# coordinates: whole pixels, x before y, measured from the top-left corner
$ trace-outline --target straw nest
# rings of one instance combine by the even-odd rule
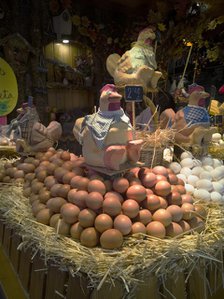
[[[207,265],[213,263],[223,266],[222,261],[217,258],[218,254],[222,250],[224,238],[224,207],[216,205],[207,206],[208,216],[206,221],[205,228],[200,234],[196,232],[173,239],[166,239],[162,240],[153,238],[148,236],[134,237],[127,237],[122,248],[123,249],[110,251],[99,248],[90,249],[83,246],[78,242],[70,238],[59,235],[50,227],[36,222],[32,214],[28,198],[23,197],[22,190],[22,186],[4,185],[0,185],[0,214],[9,226],[10,226],[22,236],[23,241],[18,248],[32,248],[36,254],[39,250],[46,262],[50,261],[62,267],[69,269],[71,273],[78,275],[84,274],[88,276],[89,282],[89,286],[99,290],[105,281],[112,283],[118,281],[122,282],[128,298],[132,298],[133,291],[138,284],[137,284],[151,275],[157,276],[161,281],[165,281],[166,277],[170,277],[184,271],[189,273],[203,261]]]
[[[209,154],[211,154],[212,157],[215,158],[222,160],[224,160],[224,146],[222,145],[223,146],[213,144],[211,145],[210,145],[208,150]]]
[[[143,144],[142,149],[153,148],[161,148],[165,147],[170,144],[174,144],[175,130],[168,128],[163,129],[159,128],[158,128],[153,132],[151,132],[146,130],[140,131],[136,131],[136,139],[142,139],[144,143]]]

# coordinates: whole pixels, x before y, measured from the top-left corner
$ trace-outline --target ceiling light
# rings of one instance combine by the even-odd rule
[[[61,41],[65,44],[68,44],[69,42],[69,40],[68,39],[64,39]]]

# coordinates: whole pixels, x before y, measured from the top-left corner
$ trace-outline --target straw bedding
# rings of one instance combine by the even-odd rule
[[[84,272],[88,277],[89,283],[89,287],[100,289],[104,281],[109,281],[114,284],[117,280],[121,280],[130,299],[136,283],[142,278],[143,279],[152,274],[163,280],[167,277],[185,271],[189,273],[203,260],[208,265],[211,263],[220,264],[222,268],[222,261],[216,258],[218,253],[223,248],[224,234],[224,206],[212,205],[207,207],[208,211],[208,215],[204,231],[200,233],[193,232],[189,235],[185,235],[175,239],[171,239],[159,240],[148,236],[136,237],[127,237],[122,248],[123,249],[110,251],[99,248],[95,248],[91,249],[84,247],[74,240],[70,238],[58,235],[52,228],[36,222],[33,217],[28,199],[22,195],[22,186],[0,185],[0,213],[5,221],[10,226],[22,236],[23,241],[18,248],[32,248],[34,255],[40,250],[46,262],[49,261],[68,269],[73,273],[80,275]]]

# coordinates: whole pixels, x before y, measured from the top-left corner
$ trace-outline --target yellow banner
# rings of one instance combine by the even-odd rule
[[[0,116],[4,116],[10,114],[8,113],[12,112],[15,107],[17,103],[18,97],[18,87],[16,77],[12,69],[8,63],[0,57]]]

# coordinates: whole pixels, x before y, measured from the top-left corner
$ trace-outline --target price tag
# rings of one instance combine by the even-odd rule
[[[143,100],[143,88],[142,86],[134,85],[132,86],[125,86],[125,101],[134,102],[142,102]]]

